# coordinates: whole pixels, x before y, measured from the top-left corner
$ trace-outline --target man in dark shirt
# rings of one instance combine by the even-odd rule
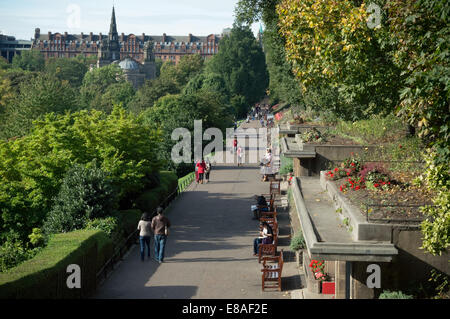
[[[151,228],[152,228],[154,234],[155,256],[156,261],[162,263],[164,259],[165,246],[168,234],[168,229],[170,226],[170,222],[168,218],[163,215],[163,210],[160,206],[157,209],[157,215],[152,220]]]

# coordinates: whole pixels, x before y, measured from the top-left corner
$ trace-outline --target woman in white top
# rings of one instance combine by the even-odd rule
[[[273,174],[272,169],[272,156],[270,148],[269,150],[268,148],[264,158],[262,160],[261,172],[260,172],[262,176],[262,180],[265,181],[267,180],[268,176],[269,175]]]
[[[266,222],[262,222],[263,229],[260,233],[260,237],[254,239],[254,248],[253,246],[254,252],[254,256],[257,256],[258,254],[260,244],[271,244],[273,241],[273,231],[269,224]]]
[[[239,145],[237,150],[237,154],[238,166],[242,165],[242,161],[244,153],[244,152],[243,148]]]
[[[137,228],[140,232],[139,236],[140,240],[140,250],[141,260],[144,261],[145,244],[146,246],[147,244],[148,254],[148,258],[150,258],[150,239],[152,235],[151,228],[151,217],[149,213],[145,212],[142,216]]]

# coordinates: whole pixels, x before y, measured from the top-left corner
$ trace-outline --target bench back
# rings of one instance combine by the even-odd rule
[[[271,181],[270,184],[270,193],[273,194],[279,194],[277,195],[281,194],[280,183],[279,181],[275,182]]]

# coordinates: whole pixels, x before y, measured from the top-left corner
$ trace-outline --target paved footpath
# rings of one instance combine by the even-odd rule
[[[252,219],[250,208],[254,194],[269,193],[269,183],[260,182],[259,166],[247,164],[238,168],[235,164],[214,165],[209,184],[194,184],[171,205],[166,214],[172,224],[166,247],[165,263],[159,264],[152,259],[140,261],[138,245],[134,246],[123,262],[121,262],[110,276],[98,289],[94,298],[152,298],[188,299],[203,298],[211,299],[280,298],[286,299],[291,297],[286,291],[292,286],[288,283],[281,293],[275,290],[262,292],[260,265],[252,251],[253,239],[258,236],[258,221]],[[295,272],[291,275],[295,278]]]

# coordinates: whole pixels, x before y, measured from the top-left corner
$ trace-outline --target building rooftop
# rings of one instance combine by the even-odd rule
[[[134,60],[130,58],[125,58],[125,59],[120,62],[119,61],[119,66],[124,70],[139,70],[139,64]]]

